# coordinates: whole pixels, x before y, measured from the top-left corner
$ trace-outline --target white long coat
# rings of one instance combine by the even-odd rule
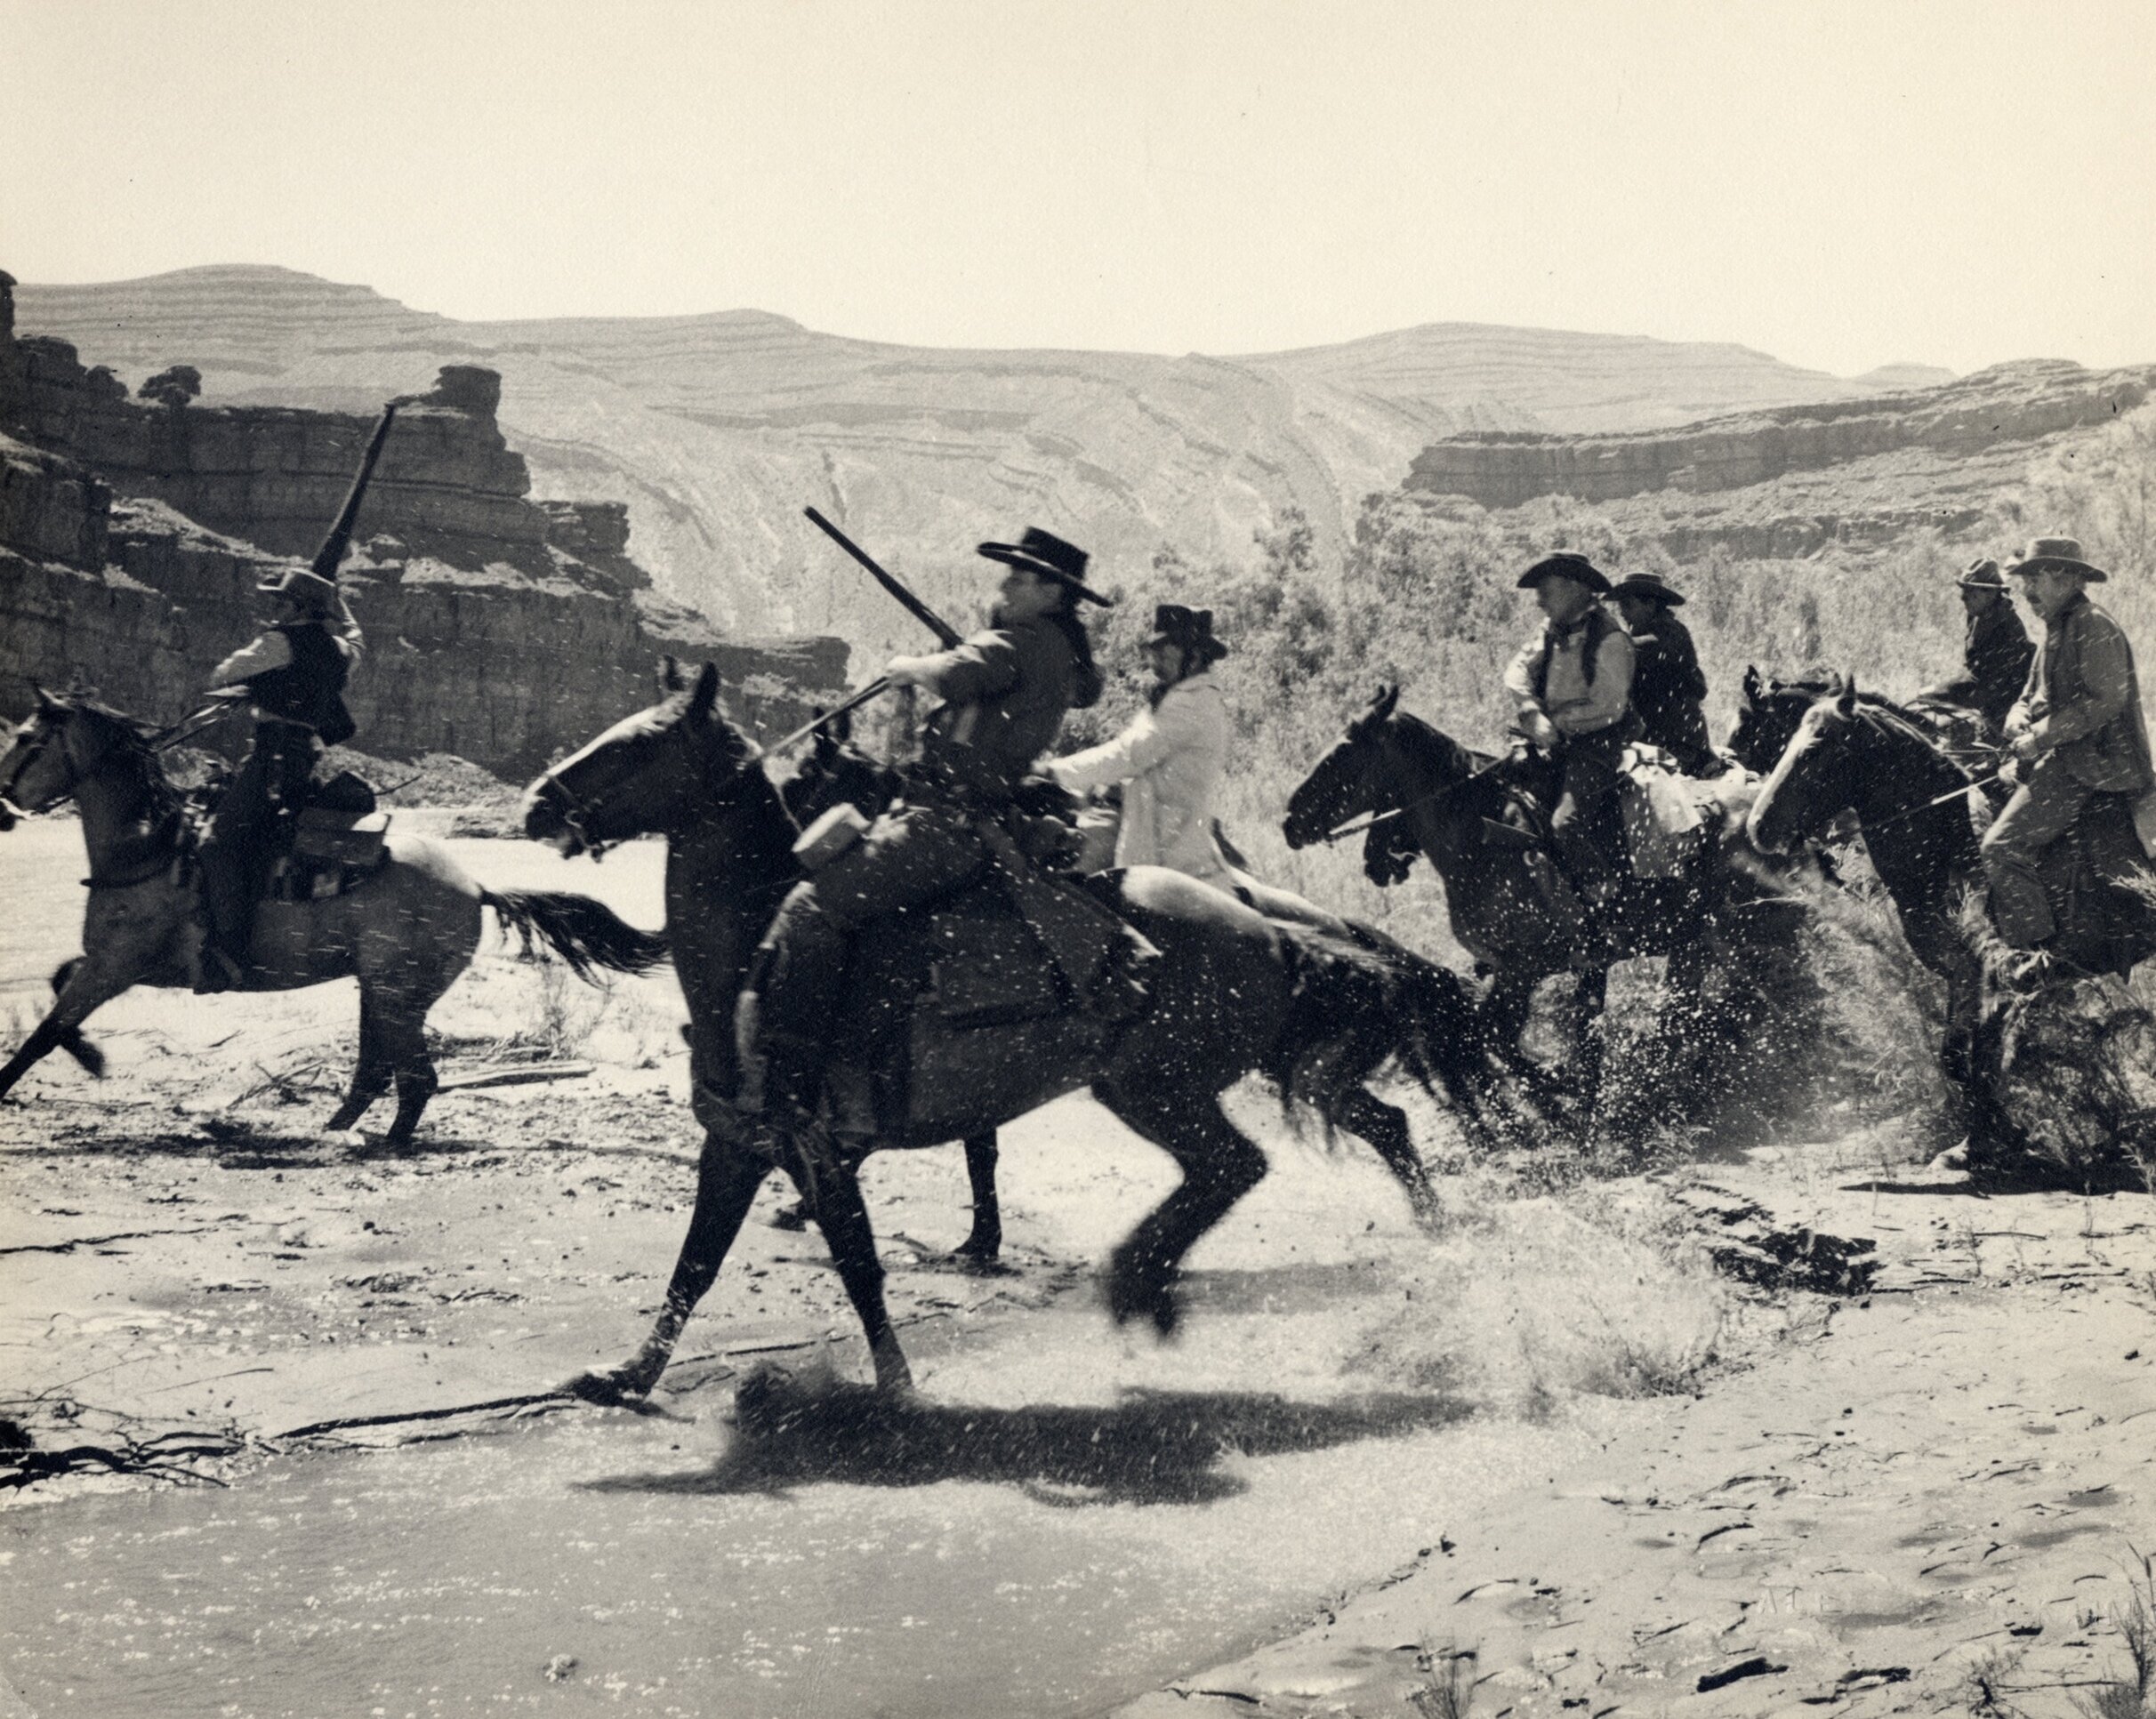
[[[1229,720],[1220,690],[1203,671],[1179,683],[1111,741],[1050,762],[1047,767],[1065,788],[1077,793],[1119,783],[1125,785],[1115,856],[1117,865],[1154,864],[1168,866],[1221,888],[1232,887],[1228,872],[1211,834],[1212,807],[1229,744]]]

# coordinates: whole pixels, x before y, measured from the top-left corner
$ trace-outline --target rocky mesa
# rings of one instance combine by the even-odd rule
[[[506,444],[496,422],[500,377],[481,366],[453,365],[401,409],[359,518],[357,546],[343,574],[369,643],[350,695],[366,751],[396,758],[454,752],[511,777],[527,775],[648,699],[650,666],[662,652],[719,663],[733,714],[760,732],[792,724],[845,680],[846,646],[833,638],[744,639],[722,634],[692,610],[663,598],[628,552],[630,518],[621,503],[535,501],[527,462]],[[86,367],[65,341],[14,335],[9,277],[0,273],[0,713],[20,715],[36,682],[85,681],[123,708],[168,720],[190,707],[217,660],[257,627],[256,579],[286,558],[310,554],[337,511],[373,427],[372,417],[298,408],[139,402],[107,367]]]
[[[1295,509],[1309,522],[1322,555],[1343,549],[1364,495],[1398,485],[1420,448],[1466,431],[1590,433],[1659,429],[1729,411],[1877,395],[1901,379],[1831,377],[1735,345],[1439,323],[1291,352],[1232,355],[927,349],[825,333],[759,309],[677,317],[467,322],[411,308],[368,289],[270,267],[197,268],[134,281],[22,288],[25,328],[75,341],[136,382],[176,359],[199,367],[207,401],[361,412],[383,389],[419,388],[443,365],[485,365],[503,376],[502,417],[543,494],[611,500],[628,507],[640,553],[662,590],[732,628],[830,628],[863,647],[916,647],[919,634],[800,518],[808,503],[839,521],[954,620],[976,612],[983,592],[970,544],[1035,522],[1088,546],[1107,582],[1144,568],[1163,545],[1198,563],[1251,561],[1253,535]]]

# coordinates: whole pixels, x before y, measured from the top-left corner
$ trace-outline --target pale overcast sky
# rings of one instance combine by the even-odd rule
[[[0,0],[0,266],[34,283],[124,278],[202,262],[277,262],[463,318],[666,314],[756,306],[831,332],[909,343],[1254,353],[1452,319],[1738,341],[1844,374],[1903,358],[1966,369],[2014,357],[2156,362],[2156,0],[1871,0],[1831,4],[1405,4],[1386,0],[825,0],[492,4],[462,0]]]

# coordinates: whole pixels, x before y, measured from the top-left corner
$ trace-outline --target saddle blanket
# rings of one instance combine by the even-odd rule
[[[1620,799],[1632,871],[1637,877],[1667,879],[1680,876],[1701,845],[1700,831],[1707,820],[1694,791],[1713,785],[1683,777],[1666,761],[1667,755],[1653,748],[1634,745],[1626,747],[1621,769]]]

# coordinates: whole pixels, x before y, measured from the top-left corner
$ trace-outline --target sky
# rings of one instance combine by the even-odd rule
[[[2156,4],[2148,0],[1977,0],[1456,4],[1374,0],[733,0],[725,4],[449,0],[0,0],[0,267],[34,284],[123,279],[201,263],[270,262],[374,288],[413,307],[467,319],[681,314],[756,307],[832,333],[910,344],[1253,353],[1326,343],[1428,322],[1470,321],[1737,342],[1841,375],[1901,360],[1967,370],[2012,357],[2064,357],[2092,365],[2156,361]]]

